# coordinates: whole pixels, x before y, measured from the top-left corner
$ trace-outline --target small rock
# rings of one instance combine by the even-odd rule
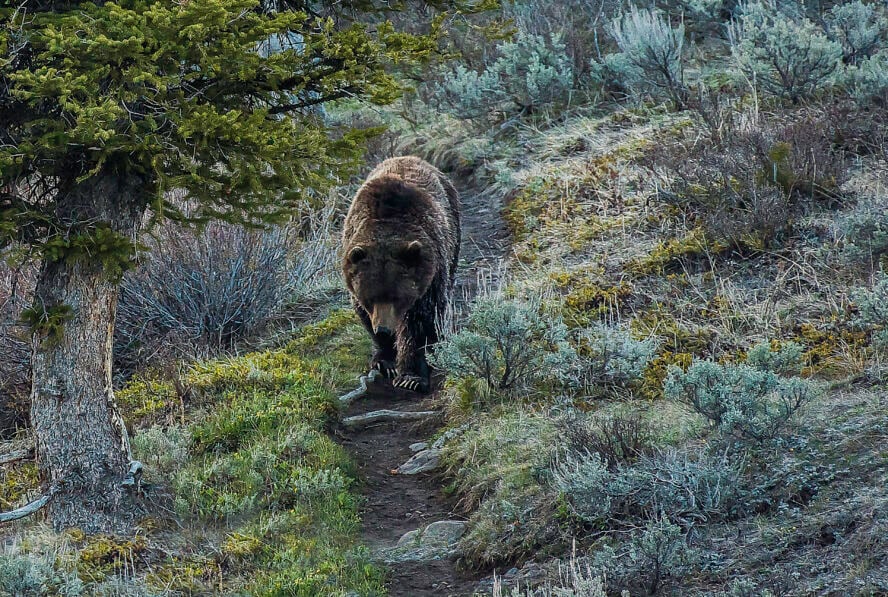
[[[445,520],[432,523],[426,527],[422,535],[422,543],[427,544],[452,545],[457,542],[466,530],[467,522],[456,520]]]
[[[413,561],[430,561],[450,557],[454,554],[457,542],[465,532],[467,524],[465,521],[453,520],[445,520],[432,523],[424,527],[405,533],[399,540],[396,546],[388,550],[385,556],[385,560],[390,563]]]
[[[433,470],[437,467],[441,451],[440,449],[431,448],[419,451],[413,455],[410,459],[393,471],[396,474],[413,475]]]
[[[421,528],[407,532],[397,541],[397,546],[401,547],[409,545],[417,544],[418,545],[421,532]]]
[[[428,442],[418,442],[410,445],[409,448],[413,453],[419,452],[428,448]]]

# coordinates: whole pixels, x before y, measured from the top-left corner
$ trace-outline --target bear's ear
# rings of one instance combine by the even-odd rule
[[[347,258],[348,262],[352,264],[356,264],[362,260],[367,256],[367,252],[365,248],[361,246],[354,246],[349,252]]]
[[[411,264],[416,263],[422,258],[423,247],[421,242],[417,240],[413,240],[400,249],[399,256],[403,262]]]

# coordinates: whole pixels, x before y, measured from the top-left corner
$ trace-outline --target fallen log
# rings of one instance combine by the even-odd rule
[[[345,418],[342,422],[344,426],[350,429],[357,429],[378,423],[395,422],[414,421],[421,420],[436,416],[440,413],[436,411],[405,411],[385,410],[385,409]]]

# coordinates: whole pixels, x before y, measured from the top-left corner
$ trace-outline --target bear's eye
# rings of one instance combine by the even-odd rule
[[[362,260],[367,256],[367,252],[364,248],[360,246],[356,246],[349,251],[348,257],[348,261],[352,264],[356,264]]]
[[[404,263],[411,264],[416,264],[421,260],[422,254],[422,246],[420,242],[414,240],[409,243],[400,249],[399,253],[399,257]]]

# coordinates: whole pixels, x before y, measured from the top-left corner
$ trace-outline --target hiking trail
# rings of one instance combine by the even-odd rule
[[[455,545],[465,528],[464,517],[453,512],[453,502],[445,496],[434,467],[440,446],[460,430],[447,434],[436,442],[430,440],[443,423],[440,400],[436,392],[426,397],[392,388],[388,381],[369,382],[366,394],[350,403],[345,412],[341,442],[356,461],[363,484],[362,541],[388,570],[386,585],[392,597],[464,597],[472,594],[480,578],[457,570],[454,559]],[[478,193],[461,192],[462,243],[454,299],[459,308],[476,294],[480,285],[495,283],[508,242],[497,199]],[[382,410],[393,411],[388,417],[398,417],[400,413],[418,413],[409,416],[415,420],[385,420],[368,423],[357,417]],[[421,472],[410,474],[412,468]]]

